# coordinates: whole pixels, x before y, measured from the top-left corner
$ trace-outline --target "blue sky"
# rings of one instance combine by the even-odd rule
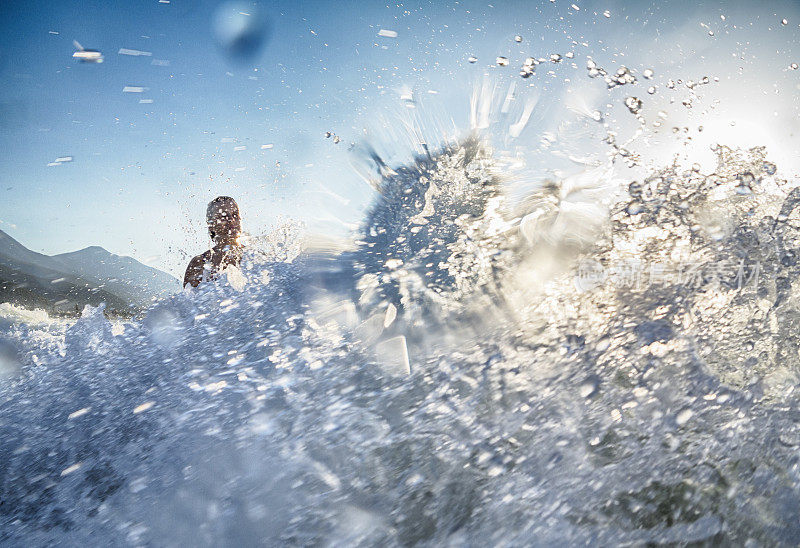
[[[548,95],[574,84],[597,87],[598,83],[585,77],[586,55],[615,66],[624,62],[638,70],[652,64],[660,74],[695,74],[697,64],[722,76],[720,96],[739,109],[761,98],[770,116],[776,103],[782,108],[780,115],[796,117],[797,71],[786,70],[797,48],[799,8],[791,3],[764,5],[684,2],[422,2],[242,2],[240,6],[181,0],[47,2],[35,1],[0,3],[0,228],[34,250],[55,254],[95,244],[180,275],[188,257],[205,249],[204,203],[219,193],[236,197],[243,211],[245,228],[258,234],[283,218],[301,218],[341,233],[358,220],[372,193],[354,171],[348,146],[377,134],[384,154],[400,161],[410,152],[404,142],[392,147],[393,126],[407,114],[401,96],[409,89],[441,126],[467,130],[471,90],[499,54],[514,60],[502,78],[519,81],[516,59],[574,50],[577,70],[539,75],[524,84],[542,97],[534,119],[543,125],[560,107]],[[269,37],[253,59],[234,59],[225,53],[213,35],[213,19],[220,9],[261,13],[269,23]],[[105,55],[103,64],[83,64],[72,58],[74,40]],[[517,145],[538,143],[537,127],[531,127]],[[593,95],[599,107],[616,100],[603,89]],[[118,54],[121,48],[152,53],[138,56]],[[340,145],[324,137],[326,130],[341,136]],[[47,166],[62,156],[73,156],[73,162]],[[397,38],[378,36],[381,29],[397,31]],[[122,92],[126,85],[145,88],[141,93]],[[469,55],[477,55],[479,63],[467,63]]]

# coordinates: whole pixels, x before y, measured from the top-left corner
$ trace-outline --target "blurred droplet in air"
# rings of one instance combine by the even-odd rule
[[[143,322],[149,332],[150,339],[157,345],[166,348],[171,348],[178,344],[182,339],[184,327],[180,317],[173,311],[166,308],[154,308],[147,316]]]
[[[15,377],[19,373],[21,366],[17,349],[11,342],[1,339],[0,340],[0,381]]]
[[[104,60],[104,56],[99,50],[83,48],[80,43],[73,39],[73,44],[76,50],[73,54],[73,57],[83,63],[101,64]]]
[[[212,19],[212,32],[215,39],[220,46],[231,59],[243,62],[249,61],[258,54],[269,37],[270,32],[268,20],[262,9],[257,4],[245,2],[232,1],[221,4],[216,10]]]
[[[591,375],[582,382],[579,387],[579,392],[582,398],[589,398],[593,396],[598,393],[600,382],[600,378],[595,375]]]

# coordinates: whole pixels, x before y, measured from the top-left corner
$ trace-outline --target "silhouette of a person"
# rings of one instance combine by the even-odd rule
[[[212,248],[192,259],[187,268],[183,283],[184,287],[188,284],[196,288],[201,282],[215,279],[228,266],[238,266],[241,260],[242,248],[239,239],[241,232],[241,221],[237,203],[233,198],[226,196],[220,196],[211,201],[207,207],[206,218],[210,236],[214,244]]]

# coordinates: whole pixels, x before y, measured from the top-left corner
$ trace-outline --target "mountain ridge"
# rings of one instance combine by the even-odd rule
[[[45,255],[31,250],[0,229],[0,301],[19,305],[29,308],[44,308],[49,312],[59,314],[76,314],[87,304],[95,306],[105,302],[110,313],[128,315],[147,306],[152,301],[180,290],[180,281],[164,272],[141,263],[132,257],[116,255],[99,246],[90,246],[76,251],[52,255]]]

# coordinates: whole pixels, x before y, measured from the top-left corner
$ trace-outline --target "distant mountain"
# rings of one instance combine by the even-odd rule
[[[52,313],[63,314],[73,314],[79,312],[85,304],[97,305],[104,301],[109,311],[120,314],[129,314],[143,307],[156,298],[180,291],[180,282],[168,274],[140,263],[129,257],[121,257],[95,246],[71,253],[49,256],[31,251],[4,232],[0,230],[0,302],[9,302],[30,308],[42,308]]]
[[[167,273],[145,265],[130,257],[115,255],[98,246],[92,246],[78,251],[51,256],[68,267],[70,271],[85,279],[94,281],[100,286],[117,295],[123,296],[132,302],[141,304],[150,302],[153,297],[162,297],[178,292],[181,288],[179,281]]]

